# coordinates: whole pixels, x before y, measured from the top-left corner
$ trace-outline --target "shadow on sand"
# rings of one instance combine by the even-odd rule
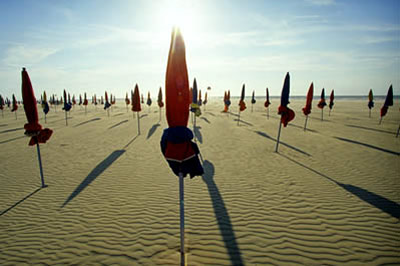
[[[336,181],[330,177],[311,168],[301,163],[282,154],[279,154],[283,157],[298,165],[315,173],[325,178],[349,192],[356,196],[360,199],[388,214],[395,218],[400,219],[400,205],[386,198],[364,189],[359,187],[348,184],[344,184]]]
[[[366,147],[374,149],[391,154],[399,156],[400,154],[399,152],[397,152],[382,148],[365,143],[360,142],[353,140],[348,139],[339,137],[333,137],[335,138],[342,141],[349,142],[355,144],[361,145]]]
[[[137,135],[127,143],[124,147],[125,150],[139,135]]]
[[[101,118],[95,118],[88,120],[80,123],[74,126],[74,127],[78,127],[85,124],[96,121],[101,120]]]
[[[157,124],[155,124],[150,128],[146,139],[149,139],[155,132],[160,125],[158,122]]]
[[[63,204],[61,207],[62,208],[66,205],[73,199],[77,196],[100,175],[120,157],[125,151],[126,150],[117,150],[113,152],[106,158],[95,167],[82,182],[78,186]]]
[[[201,119],[208,123],[208,124],[212,124],[211,123],[206,117],[200,117],[200,119]]]
[[[200,143],[201,145],[203,142],[203,140],[202,135],[200,131],[201,127],[197,126],[195,127],[194,128],[194,133],[195,137]]]
[[[310,154],[302,150],[291,145],[287,144],[284,142],[280,141],[279,143],[282,145],[287,147],[298,152],[303,154],[307,156],[311,156]],[[259,131],[253,131],[259,135],[271,140],[275,142],[277,141],[277,140],[271,137],[267,134],[263,132]]]
[[[125,120],[121,121],[114,125],[108,128],[109,129],[111,129],[121,125],[127,122],[128,122],[128,120]]]
[[[241,120],[237,119],[234,119],[235,122],[238,122],[238,120],[239,120],[239,125],[240,127],[240,124],[244,124],[249,126],[253,126],[254,125],[241,119],[239,119]]]
[[[0,131],[0,134],[5,133],[12,132],[20,130],[23,130],[25,128],[21,127],[20,128],[8,129],[9,130]]]
[[[344,126],[350,127],[362,129],[378,132],[386,133],[390,134],[394,134],[395,136],[396,132],[394,132],[383,130],[367,127],[359,126],[355,125],[351,125],[347,124]]]
[[[20,136],[18,137],[17,137],[10,139],[2,141],[0,141],[0,144],[4,144],[18,139],[25,138],[27,137],[25,136]]]
[[[0,215],[1,216],[5,214],[9,211],[17,206],[21,203],[28,199],[28,198],[32,196],[36,193],[42,189],[40,188],[37,189],[29,194],[19,201],[10,207],[1,212]]]
[[[214,211],[218,224],[224,243],[229,255],[232,265],[244,265],[241,254],[235,235],[228,212],[225,205],[221,194],[213,179],[215,171],[213,164],[206,159],[203,164],[204,170],[204,174],[202,180],[206,183],[212,202]]]

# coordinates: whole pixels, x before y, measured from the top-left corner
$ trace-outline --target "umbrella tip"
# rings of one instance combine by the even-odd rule
[[[26,68],[24,67],[23,66],[22,71],[26,71]]]

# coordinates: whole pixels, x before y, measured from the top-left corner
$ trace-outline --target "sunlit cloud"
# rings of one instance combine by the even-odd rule
[[[9,48],[6,52],[5,58],[2,60],[5,65],[12,66],[23,66],[35,64],[40,62],[44,60],[48,57],[57,52],[58,50],[57,48],[37,47],[29,47],[25,45],[16,45]]]

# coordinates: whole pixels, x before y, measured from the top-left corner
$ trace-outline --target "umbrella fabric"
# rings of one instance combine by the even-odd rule
[[[49,111],[50,110],[49,105],[47,101],[47,96],[45,91],[43,95],[43,100],[42,105],[43,111],[47,116],[47,114]]]
[[[11,112],[17,111],[18,110],[18,106],[17,101],[14,94],[12,96],[12,108]]]
[[[89,104],[88,103],[86,92],[84,94],[83,106],[84,104],[85,106]]]
[[[332,109],[332,108],[334,104],[334,90],[332,90],[330,96],[329,108]]]
[[[68,94],[68,104],[70,104],[72,106],[71,98],[69,92]]]
[[[72,99],[72,104],[75,105],[76,103],[75,96],[73,94]]]
[[[266,100],[264,104],[264,105],[267,109],[271,103],[270,104],[269,97],[269,91],[267,87],[266,89]]]
[[[23,67],[22,74],[22,94],[24,106],[25,113],[28,121],[28,123],[24,125],[25,135],[32,137],[29,143],[30,146],[34,145],[38,143],[45,143],[51,136],[53,131],[47,128],[43,129],[42,128],[38,121],[38,115],[36,101],[33,90],[31,82],[27,71]]]
[[[195,113],[196,116],[200,116],[201,114],[200,105],[199,107],[198,100],[198,96],[197,83],[195,78],[194,80],[192,90],[192,102],[190,106],[191,107],[190,110],[191,112]]]
[[[192,131],[187,126],[189,114],[189,86],[185,55],[185,49],[184,42],[179,30],[174,29],[172,33],[171,42],[168,59],[166,75],[166,115],[169,128],[164,130],[160,144],[162,152],[168,163],[175,175],[179,176],[180,172],[185,178],[188,174],[191,178],[204,173],[203,169],[198,158],[199,150],[196,144],[191,141],[194,137]]]
[[[144,101],[143,94],[141,94],[141,103],[144,104]]]
[[[65,90],[64,90],[63,94],[64,104],[64,108],[63,106],[62,110],[69,111],[71,108],[71,104],[68,103],[66,99],[67,99],[67,95]]]
[[[287,106],[290,102],[289,103],[290,83],[290,78],[289,73],[287,73],[285,78],[283,87],[281,95],[281,104],[278,109],[278,114],[282,115],[281,116],[281,123],[286,127],[289,122],[294,119],[295,115],[294,111],[287,107]]]
[[[245,95],[245,84],[243,84],[241,93],[241,97],[239,103],[239,109],[240,111],[244,111],[246,109],[246,105],[244,101]]]
[[[384,104],[381,109],[380,114],[381,117],[385,116],[388,110],[389,106],[393,106],[393,90],[392,85],[390,85],[386,98]]]
[[[314,87],[312,82],[311,84],[308,91],[306,100],[306,104],[304,108],[302,108],[303,113],[307,116],[308,115],[311,113],[312,106],[313,94]]]
[[[141,110],[140,97],[138,85],[136,83],[135,87],[132,100],[132,111],[136,112],[140,112]]]
[[[370,89],[368,97],[369,101],[368,104],[368,108],[371,109],[374,107],[373,94],[372,89]]]
[[[97,105],[98,104],[97,99],[97,97],[95,93],[94,96],[94,104]]]
[[[112,105],[114,105],[116,102],[115,94],[113,98],[113,96],[112,93],[110,96],[111,100],[110,98],[111,104]]]
[[[321,94],[321,98],[317,106],[318,106],[318,108],[322,109],[327,105],[325,99],[325,91],[323,87]]]
[[[111,105],[108,99],[108,95],[106,91],[105,93],[105,97],[104,110],[105,110],[111,106]]]
[[[159,107],[162,108],[164,105],[162,98],[163,98],[162,95],[162,89],[160,86],[159,90],[157,102]]]
[[[104,100],[102,95],[101,97],[100,104],[103,105],[104,104]]]
[[[148,96],[146,104],[149,106],[151,106],[152,102],[150,95],[150,92],[148,92]]]
[[[83,103],[81,94],[79,94],[79,105],[83,105],[81,104]]]
[[[126,105],[129,105],[130,103],[129,96],[128,98],[128,93],[126,93],[125,101]]]
[[[251,103],[254,104],[256,103],[255,95],[255,91],[253,91],[252,96]]]
[[[0,94],[0,110],[3,110],[4,108],[5,103],[3,98]]]
[[[199,90],[199,96],[198,101],[198,105],[201,106],[203,102],[202,101],[202,97],[201,90]]]
[[[228,103],[227,105],[228,97],[226,90],[224,93],[224,100],[223,98],[224,104],[224,108],[223,112],[228,112],[229,108]]]
[[[206,91],[205,96],[205,98],[203,102],[204,105],[206,105],[208,100],[208,94]]]

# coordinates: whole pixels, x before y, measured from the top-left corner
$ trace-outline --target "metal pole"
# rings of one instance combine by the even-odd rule
[[[323,121],[323,107],[321,110],[321,121]]]
[[[381,124],[382,120],[383,117],[381,115],[379,122],[379,126]]]
[[[41,187],[44,188],[48,186],[46,185],[45,185],[43,172],[41,159],[40,150],[39,143],[37,139],[37,138],[36,136],[37,146],[37,151],[39,164],[41,179]]]
[[[137,112],[138,126],[138,135],[140,135],[140,121],[139,112]]]
[[[159,107],[159,121],[161,121],[161,107]]]
[[[400,129],[400,125],[399,125],[396,136],[396,139],[399,135]]]
[[[109,111],[110,108],[107,108],[107,112],[108,118],[110,116]]]
[[[269,107],[267,107],[267,119],[269,119]]]
[[[282,124],[280,120],[279,122],[279,126],[277,140],[275,152],[278,152],[279,140],[280,142],[281,128]]]
[[[185,226],[184,221],[184,183],[183,174],[181,173],[179,173],[179,192],[180,212],[180,247],[181,261],[181,265],[185,265],[185,251],[184,242],[185,244],[184,238],[185,240],[184,231]]]
[[[15,111],[15,116],[17,121],[17,111]]]
[[[369,109],[369,118],[371,118],[371,109]]]
[[[45,123],[47,123],[46,114],[44,116]]]
[[[68,124],[67,119],[68,121],[67,116],[67,111],[65,111],[65,116],[66,126],[68,126]]]
[[[241,113],[239,109],[238,120],[237,126],[238,125],[239,126],[240,117],[240,113]]]
[[[87,115],[87,106],[85,104],[85,115]]]
[[[307,115],[305,120],[304,131],[306,131],[307,122],[308,118],[308,115]]]
[[[331,110],[330,108],[329,110],[329,115],[327,116],[330,116]]]

